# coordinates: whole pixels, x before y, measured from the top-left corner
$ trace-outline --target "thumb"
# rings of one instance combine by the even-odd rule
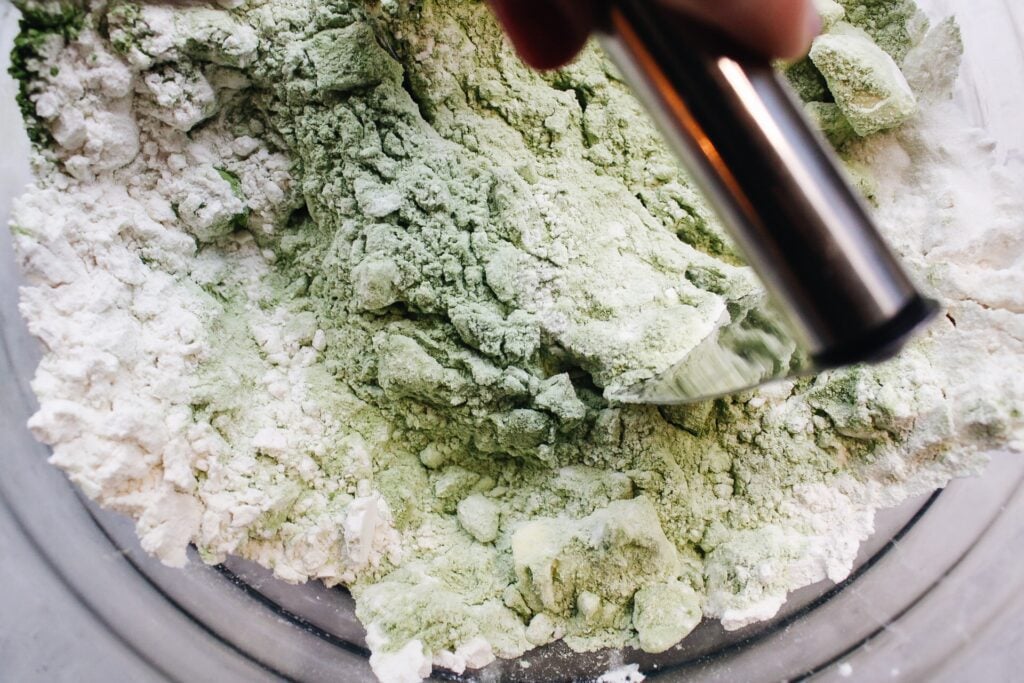
[[[523,61],[536,69],[551,69],[561,66],[571,60],[584,45],[590,34],[595,18],[594,9],[595,3],[589,0],[488,0],[491,7]]]
[[[768,58],[796,59],[805,55],[813,38],[819,34],[822,28],[821,19],[810,0],[664,0],[670,5],[719,28],[736,40]]]
[[[739,42],[768,57],[793,59],[805,55],[812,39],[821,31],[821,21],[810,0],[661,0],[683,12],[720,28]],[[602,3],[591,0],[489,0],[490,5],[523,60],[535,68],[548,69],[560,66],[572,59],[586,41],[596,19],[595,8]]]

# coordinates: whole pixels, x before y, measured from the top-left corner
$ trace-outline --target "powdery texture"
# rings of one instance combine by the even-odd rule
[[[805,61],[787,72],[842,150],[891,241],[948,314],[897,360],[879,367],[850,369],[696,406],[662,408],[619,405],[604,398],[685,358],[732,302],[758,290],[756,282],[613,70],[592,49],[563,71],[539,76],[518,63],[482,4],[453,0],[376,4],[272,0],[220,7],[111,3],[31,6],[18,57],[26,114],[38,140],[37,181],[14,209],[13,233],[27,279],[21,309],[46,351],[34,384],[41,405],[30,426],[89,497],[133,516],[145,548],[170,564],[183,564],[189,543],[210,563],[232,554],[256,560],[285,580],[350,585],[382,680],[418,680],[435,664],[458,672],[562,638],[575,650],[631,645],[658,652],[685,636],[703,614],[733,629],[775,615],[790,589],[846,576],[878,509],[978,470],[988,450],[1024,447],[1024,334],[1022,176],[994,166],[989,142],[964,126],[945,98],[955,75],[960,36],[948,21],[925,36],[922,20],[908,1],[846,2],[829,5],[830,28],[878,45],[873,64],[898,64],[922,111],[892,132],[862,140],[856,132],[893,127],[892,114],[854,127],[814,64]]]

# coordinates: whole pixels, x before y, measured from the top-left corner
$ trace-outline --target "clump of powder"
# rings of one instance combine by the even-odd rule
[[[179,565],[190,542],[209,563],[233,554],[254,559],[289,581],[316,579],[351,586],[379,678],[396,681],[426,676],[432,664],[461,672],[560,638],[577,650],[633,645],[654,652],[674,645],[704,615],[735,629],[775,614],[793,588],[846,576],[878,509],[978,470],[988,449],[1024,447],[1024,306],[1018,285],[1020,191],[1013,177],[991,166],[984,140],[954,117],[946,101],[960,51],[954,23],[941,23],[929,32],[913,4],[903,0],[834,3],[815,54],[786,71],[875,200],[880,223],[922,281],[945,305],[950,316],[892,364],[837,372],[699,405],[670,409],[619,405],[606,397],[685,358],[734,301],[759,290],[757,283],[612,68],[592,49],[563,71],[538,76],[517,62],[483,4],[454,0],[415,3],[289,0],[217,8],[115,1],[60,10],[28,1],[18,62],[24,103],[39,141],[38,180],[16,207],[12,229],[27,278],[21,310],[47,350],[34,384],[41,406],[31,426],[87,495],[135,517],[144,548]]]

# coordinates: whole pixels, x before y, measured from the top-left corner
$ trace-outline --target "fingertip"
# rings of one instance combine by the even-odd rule
[[[531,67],[544,70],[557,68],[566,64],[580,51],[588,39],[592,24],[592,17],[588,10],[589,4],[571,1],[565,2],[553,0],[489,0],[489,4],[520,57]]]
[[[794,30],[789,34],[788,39],[780,47],[778,56],[784,59],[794,60],[806,56],[814,39],[821,34],[823,27],[823,19],[812,3],[805,1],[802,20],[795,25],[801,30]]]
[[[811,0],[726,0],[719,5],[724,13],[719,19],[724,19],[731,25],[729,30],[737,37],[768,57],[795,60],[806,55],[814,38],[819,34],[822,28],[822,20]]]
[[[811,0],[770,0],[761,4],[761,19],[766,30],[761,33],[762,49],[772,57],[793,60],[805,57],[814,38],[818,36],[822,29],[822,19]]]
[[[704,0],[668,0],[673,4],[697,17],[717,26],[745,45],[768,58],[797,59],[806,55],[812,41],[821,31],[822,21],[811,0],[718,0],[711,2]]]

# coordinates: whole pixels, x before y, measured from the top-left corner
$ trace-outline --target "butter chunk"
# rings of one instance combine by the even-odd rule
[[[701,597],[687,584],[676,582],[647,586],[634,595],[633,622],[638,634],[639,645],[645,652],[658,653],[665,651],[680,641],[698,625],[702,617]]]
[[[900,125],[917,112],[917,102],[905,78],[894,60],[865,34],[851,26],[839,24],[842,30],[820,36],[813,42],[809,57],[824,76],[839,108],[857,134],[862,137]]]
[[[481,543],[491,543],[498,537],[500,510],[497,503],[480,494],[473,494],[462,500],[457,506],[457,517],[460,524],[468,533]]]

